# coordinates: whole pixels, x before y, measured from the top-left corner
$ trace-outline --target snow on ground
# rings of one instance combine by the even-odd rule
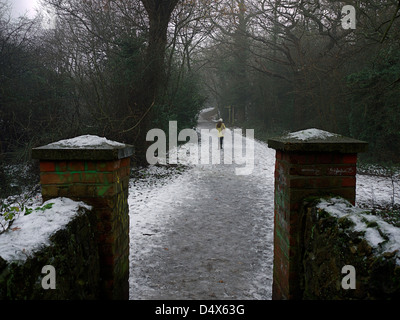
[[[4,260],[11,261],[25,261],[30,254],[40,249],[44,246],[49,244],[49,238],[53,233],[67,225],[77,213],[80,207],[91,208],[82,202],[76,202],[66,198],[55,198],[44,203],[38,208],[42,208],[48,204],[51,208],[43,210],[34,210],[28,215],[20,214],[15,220],[10,229],[0,235],[0,255]]]
[[[393,204],[398,205],[400,204],[400,184],[398,180],[392,182],[391,177],[385,177],[374,175],[361,174],[357,174],[357,182],[356,195],[357,205],[361,207],[374,208],[379,206],[384,207],[391,207]]]
[[[251,175],[235,175],[235,167],[244,165],[226,164],[199,164],[191,167],[177,177],[172,177],[159,185],[145,181],[131,181],[129,200],[130,209],[131,247],[130,262],[131,266],[130,281],[130,299],[271,299],[273,246],[273,176],[275,151],[268,148],[266,144],[255,140],[255,165]],[[200,122],[199,128],[213,128],[214,123]],[[243,145],[247,145],[244,138],[235,134],[235,139],[243,139]],[[159,166],[151,170],[163,170]]]
[[[193,164],[193,154],[185,152],[191,149],[183,145],[180,155],[187,156],[187,167],[177,166],[152,166],[139,172],[140,178],[131,179],[129,191],[130,223],[130,299],[271,299],[272,291],[274,178],[275,151],[269,148],[266,143],[254,140],[254,168],[249,175],[237,175],[235,169],[244,165],[221,161],[221,164]],[[79,207],[85,205],[65,198],[59,198],[44,203],[54,203],[53,208],[43,211],[35,211],[26,216],[21,214],[8,232],[0,235],[0,255],[5,259],[24,260],[29,253],[46,244],[51,233],[69,222]],[[393,186],[391,179],[371,175],[357,174],[357,206],[362,207],[373,207],[377,205],[400,204],[400,187],[396,182]],[[103,138],[86,136],[67,140],[63,146],[83,146],[87,143],[110,143]],[[198,129],[212,129],[216,123],[200,118]],[[367,236],[374,245],[380,241],[377,235],[372,233]],[[249,138],[234,134],[234,139],[242,139],[245,147]],[[398,238],[398,230],[383,226]],[[28,205],[35,207],[39,205],[36,200]]]
[[[163,179],[154,181],[147,179],[131,181],[129,200],[130,210],[131,245],[130,260],[130,299],[271,299],[272,293],[273,237],[273,208],[275,151],[269,148],[266,143],[255,140],[254,169],[251,175],[245,176],[234,175],[234,165],[194,165],[178,176],[172,175]],[[390,204],[393,189],[390,179],[364,175],[357,175],[357,204],[366,205],[372,202]],[[150,167],[149,177],[162,173],[167,167]],[[200,119],[198,128],[211,128],[215,124]],[[400,195],[397,187],[395,201],[400,204]],[[316,137],[312,134],[302,138]]]

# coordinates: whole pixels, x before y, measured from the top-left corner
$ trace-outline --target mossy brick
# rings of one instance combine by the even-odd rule
[[[62,184],[63,184],[61,177],[59,174],[55,173],[42,172],[40,175],[40,183],[43,185]]]
[[[65,149],[49,145],[43,147],[35,148],[32,152],[33,158],[40,159],[42,191],[43,198],[47,200],[59,196],[66,196],[76,200],[81,200],[93,206],[93,211],[98,223],[94,225],[98,247],[105,246],[112,248],[111,252],[100,252],[100,271],[103,282],[102,286],[103,290],[102,297],[115,298],[128,297],[129,259],[129,205],[127,200],[130,171],[130,157],[133,153],[133,148],[127,145],[120,147],[103,146],[91,148]],[[112,289],[107,289],[105,284],[109,279]],[[118,281],[114,282],[115,277]]]
[[[289,230],[287,221],[284,220],[284,219],[277,217],[275,221],[276,225],[276,229],[277,235],[283,236],[285,238],[287,237],[290,231]],[[284,240],[287,242],[287,239]]]
[[[118,192],[118,187],[114,182],[113,184],[96,186],[93,186],[93,191],[94,189],[93,196],[96,197],[108,197],[115,196]]]
[[[68,171],[68,168],[67,161],[55,161],[56,169],[57,172],[63,172]]]
[[[78,172],[80,173],[75,173],[73,174],[74,178],[73,182],[78,183],[92,184],[99,183],[98,175],[97,173],[87,172]]]
[[[288,273],[289,261],[289,254],[287,250],[283,250],[280,248],[283,248],[279,245],[279,241],[274,244],[274,264],[279,266],[278,270],[279,270],[278,273],[282,275]],[[274,267],[274,272],[276,272],[277,271]],[[281,266],[285,268],[280,268]]]
[[[274,273],[273,272],[274,281],[272,285],[272,299],[275,300],[281,299],[286,300],[287,300],[287,298],[285,294],[285,292],[288,292],[288,289],[285,288],[282,290],[281,286],[278,280],[277,279],[278,276]]]
[[[55,198],[59,196],[59,192],[60,190],[59,186],[53,185],[43,185],[42,183],[41,190],[43,198],[47,200],[51,198]],[[64,186],[65,189],[68,189],[68,186]]]
[[[287,258],[289,258],[289,249],[288,232],[285,230],[283,230],[278,226],[274,232],[274,242],[277,248],[278,247],[284,253]]]
[[[289,268],[289,261],[278,254],[277,256],[274,263],[273,274],[274,280],[274,284],[278,285],[282,291],[282,294],[286,295],[289,291],[289,274],[287,271]]]
[[[331,137],[306,141],[285,137],[273,138],[268,141],[269,147],[276,150],[275,176],[274,243],[275,250],[274,257],[274,269],[273,298],[297,298],[301,292],[299,282],[301,267],[301,243],[303,228],[302,214],[300,208],[301,201],[308,196],[338,195],[343,197],[354,204],[355,199],[355,181],[357,157],[357,153],[365,151],[367,144],[361,141],[336,135]],[[282,257],[284,253],[289,260],[288,264],[284,267]]]
[[[109,172],[114,171],[120,168],[121,161],[119,160],[115,160],[111,161],[101,161],[97,163],[97,171],[107,171]]]
[[[97,171],[97,163],[99,162],[95,161],[85,161],[84,163],[85,171]]]
[[[116,173],[110,172],[97,172],[96,175],[96,183],[102,184],[105,185],[111,184],[116,182],[118,177]]]
[[[130,180],[129,176],[125,176],[125,177],[120,180],[120,181],[122,185],[123,190],[127,190],[129,187],[129,180]]]

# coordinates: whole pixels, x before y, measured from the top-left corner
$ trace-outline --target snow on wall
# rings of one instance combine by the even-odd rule
[[[365,210],[352,206],[347,200],[340,198],[333,198],[329,199],[323,199],[316,207],[338,218],[347,217],[354,223],[354,231],[364,231],[364,237],[372,248],[382,253],[387,252],[392,252],[397,250],[397,264],[400,265],[400,229],[384,221],[379,216],[368,214]]]
[[[78,148],[97,147],[102,146],[121,147],[125,146],[125,144],[109,140],[103,137],[92,135],[83,135],[74,138],[63,140],[49,144],[48,146],[56,147],[69,148],[74,148],[72,149]]]
[[[338,135],[329,132],[318,129],[312,128],[313,129],[309,129],[301,131],[290,133],[286,137],[291,138],[305,141],[305,140],[326,139],[330,137],[334,137]]]
[[[49,237],[57,231],[67,225],[77,214],[81,206],[89,210],[92,208],[82,202],[77,202],[67,198],[56,198],[43,203],[42,207],[51,203],[54,203],[51,208],[44,210],[33,210],[31,214],[27,215],[21,215],[16,218],[10,229],[0,235],[0,255],[4,260],[11,261],[25,261],[31,253],[41,249],[44,246],[49,244]]]

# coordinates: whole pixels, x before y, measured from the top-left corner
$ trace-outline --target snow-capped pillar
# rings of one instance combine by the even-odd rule
[[[367,143],[316,129],[311,129],[289,134],[283,137],[273,138],[268,141],[269,147],[276,150],[274,212],[274,259],[273,282],[273,299],[301,299],[301,249],[302,220],[300,211],[303,200],[310,196],[336,195],[344,198],[354,204],[356,193],[356,173],[357,153],[366,151]]]
[[[101,269],[102,287],[102,299],[129,299],[129,221],[128,190],[130,170],[130,158],[133,154],[133,146],[119,143],[95,136],[86,135],[32,149],[32,158],[40,160],[40,180],[42,188],[43,201],[58,197],[66,197],[76,200],[83,201],[93,207],[93,211],[97,218],[97,225],[92,228],[97,235]]]

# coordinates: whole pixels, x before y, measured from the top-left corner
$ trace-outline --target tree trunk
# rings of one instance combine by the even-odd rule
[[[136,158],[139,165],[144,165],[147,163],[146,158],[146,151],[151,142],[146,142],[146,138],[147,132],[151,129],[153,112],[151,108],[159,102],[159,98],[162,94],[161,89],[165,80],[165,50],[167,43],[167,36],[168,26],[172,12],[179,0],[167,1],[169,0],[141,0],[147,12],[149,20],[149,26],[148,45],[146,55],[146,70],[142,84],[141,96],[138,105],[140,117],[139,132],[135,145],[136,153]]]

